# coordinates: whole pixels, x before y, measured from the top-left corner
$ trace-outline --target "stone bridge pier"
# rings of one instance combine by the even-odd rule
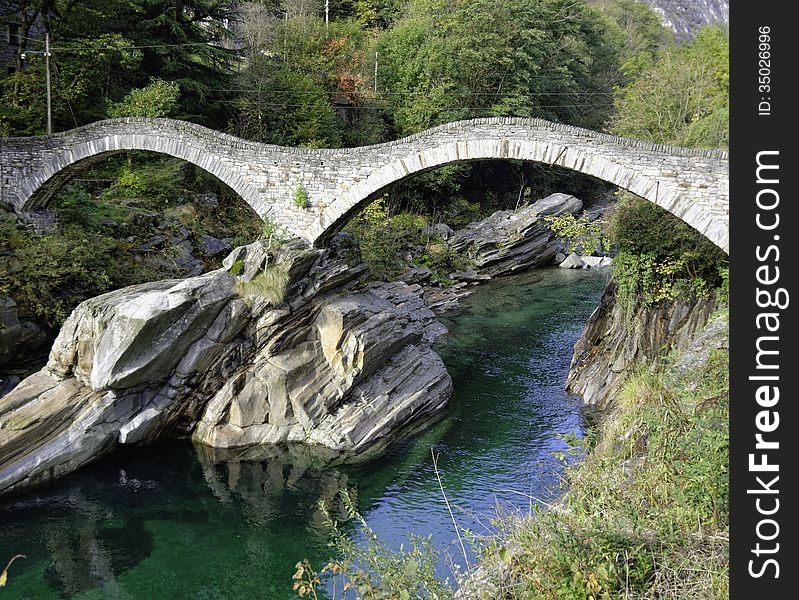
[[[120,118],[95,123],[51,136],[0,139],[0,200],[19,212],[41,209],[77,170],[112,154],[128,150],[145,150],[169,155],[188,161],[210,172],[238,193],[260,216],[319,246],[366,203],[380,195],[386,188],[413,175],[449,164],[487,159],[514,159],[561,166],[605,180],[659,205],[702,233],[723,250],[729,253],[729,204],[728,155],[725,151],[686,149],[633,140],[537,119],[515,118],[488,118],[449,123],[397,141],[350,149],[312,149],[288,148],[247,141],[190,123],[168,119]],[[297,206],[294,199],[299,188],[306,189],[308,205]]]

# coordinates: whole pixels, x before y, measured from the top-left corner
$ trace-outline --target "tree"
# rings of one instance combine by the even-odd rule
[[[178,84],[174,82],[167,82],[154,77],[146,87],[133,89],[121,102],[112,104],[107,112],[110,117],[148,117],[152,118],[169,116],[176,108],[180,92]]]
[[[617,104],[618,112],[613,122],[613,129],[621,135],[664,143],[707,148],[726,148],[729,143],[729,42],[727,29],[719,27],[707,27],[698,31],[694,40],[681,46],[668,48],[660,52],[652,66],[642,71],[633,82],[621,90]]]
[[[118,34],[102,34],[93,38],[60,41],[52,60],[52,98],[53,122],[56,131],[67,129],[104,118],[106,105],[111,99],[128,89],[126,84],[127,74],[138,67],[142,55],[138,50],[130,49],[131,41]],[[32,135],[43,134],[46,128],[45,60],[39,55],[31,55],[27,69],[16,73],[2,83],[3,100],[0,104],[0,127],[10,135]]]
[[[608,36],[607,18],[580,0],[510,0],[500,3],[488,0],[411,0],[407,15],[381,37],[379,48],[381,60],[380,89],[400,134],[407,134],[444,122],[467,117],[508,115],[535,116],[601,129],[610,116],[612,86],[618,74],[617,47]]]
[[[137,45],[144,46],[141,66],[143,78],[156,77],[175,82],[180,86],[181,96],[176,113],[180,118],[222,128],[226,123],[231,107],[226,101],[229,95],[230,81],[229,76],[237,60],[235,52],[226,48],[223,44],[230,34],[225,25],[232,16],[233,0],[133,0],[130,35]]]
[[[660,16],[648,4],[635,0],[602,0],[598,5],[609,18],[616,31],[610,34],[617,37],[616,42],[620,49],[621,70],[627,78],[632,78],[653,63],[658,53],[674,43],[674,34],[662,24]]]

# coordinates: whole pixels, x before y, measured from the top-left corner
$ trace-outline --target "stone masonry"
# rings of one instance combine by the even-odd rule
[[[191,123],[168,119],[125,118],[102,121],[50,136],[0,139],[0,200],[19,212],[43,208],[55,192],[80,168],[115,153],[128,150],[146,150],[166,154],[194,163],[219,178],[234,190],[261,216],[286,229],[288,233],[320,246],[367,202],[379,196],[387,187],[410,176],[448,164],[485,159],[515,159],[558,165],[603,179],[659,205],[699,231],[723,250],[729,253],[729,158],[725,151],[680,148],[623,138],[539,119],[513,118],[484,118],[445,124],[397,141],[363,147],[342,149],[307,149],[282,147],[248,141]],[[302,187],[307,191],[308,206],[295,205],[295,192]]]

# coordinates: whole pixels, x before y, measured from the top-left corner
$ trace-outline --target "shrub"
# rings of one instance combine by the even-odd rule
[[[614,261],[613,277],[618,285],[618,300],[629,307],[640,299],[645,307],[664,300],[699,297],[723,284],[723,271],[727,268],[728,258],[725,253],[695,230],[663,209],[643,199],[625,193],[618,208],[614,212],[610,221],[609,234],[618,251]]]
[[[610,241],[604,234],[602,227],[602,222],[590,221],[587,212],[584,212],[578,217],[571,213],[555,216],[548,216],[544,218],[545,224],[562,242],[569,253],[574,252],[581,254],[592,254],[599,250],[607,253],[610,249]]]
[[[295,206],[299,208],[304,209],[309,206],[309,197],[306,189],[301,183],[295,190],[293,198]]]
[[[112,289],[112,274],[115,268],[115,239],[104,235],[85,231],[75,225],[66,227],[63,233],[56,233],[34,239],[16,250],[16,256],[21,266],[20,270],[10,274],[5,280],[0,292],[11,296],[35,317],[55,329],[81,301]]]
[[[398,551],[393,550],[383,543],[356,509],[347,491],[341,491],[340,496],[348,518],[359,523],[366,544],[356,544],[347,533],[342,531],[339,524],[331,515],[325,501],[320,501],[319,506],[331,535],[330,545],[340,558],[331,561],[321,570],[335,581],[343,580],[342,584],[333,588],[341,590],[341,599],[349,598],[348,590],[354,590],[357,597],[370,600],[387,599],[405,600],[418,599],[434,599],[445,600],[453,597],[453,590],[434,573],[440,555],[431,542],[431,537],[410,536],[411,548],[405,549],[402,545]],[[299,597],[317,598],[317,587],[321,582],[319,575],[305,559],[296,565],[293,588]],[[334,593],[334,599],[339,597]]]
[[[152,78],[147,86],[143,88],[135,88],[119,103],[110,104],[108,110],[109,117],[148,117],[152,118],[169,116],[177,106],[180,90],[178,83],[165,81],[157,78]]]

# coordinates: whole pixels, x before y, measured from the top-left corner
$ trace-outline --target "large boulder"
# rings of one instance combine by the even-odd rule
[[[184,280],[154,282],[111,292],[80,304],[63,325],[46,366],[0,400],[0,495],[68,473],[123,444],[149,442],[171,437],[193,437],[198,443],[224,448],[294,442],[320,446],[338,454],[362,451],[388,439],[398,428],[444,407],[451,392],[451,381],[439,357],[431,349],[432,341],[445,330],[422,301],[419,286],[401,282],[363,287],[366,267],[351,267],[333,252],[313,249],[297,239],[273,250],[265,241],[237,249],[224,261],[226,268]]]
[[[499,211],[484,220],[474,223],[454,233],[449,239],[449,244],[454,250],[467,258],[478,272],[492,277],[506,275],[544,265],[552,261],[558,251],[558,243],[553,233],[545,226],[544,217],[579,212],[583,202],[571,195],[556,193],[516,211]]]

